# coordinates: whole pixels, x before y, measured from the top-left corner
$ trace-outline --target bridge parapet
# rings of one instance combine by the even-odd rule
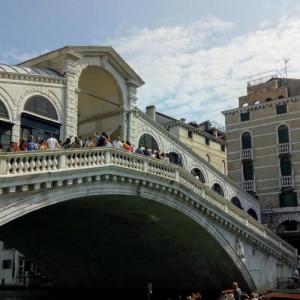
[[[139,174],[150,174],[159,178],[169,180],[169,184],[163,187],[166,189],[173,190],[172,183],[178,183],[186,193],[180,191],[180,196],[200,207],[204,202],[216,210],[207,212],[211,217],[224,224],[233,230],[235,226],[240,234],[245,234],[244,231],[247,230],[252,241],[266,248],[269,246],[280,250],[284,256],[289,258],[290,262],[294,261],[296,253],[296,249],[282,240],[263,225],[202,183],[180,166],[167,162],[109,147],[99,147],[101,148],[26,152],[6,153],[0,154],[0,195],[11,194],[16,193],[20,191],[25,192],[42,188],[52,188],[70,185],[74,181],[66,176],[64,180],[62,176],[53,176],[45,183],[45,178],[42,176],[35,176],[33,181],[33,175],[46,174],[70,174],[70,171],[80,170],[84,172],[89,169],[113,166],[129,170],[135,171]],[[192,196],[189,196],[191,192],[198,196],[195,201]],[[77,181],[81,183],[85,173]],[[200,209],[207,210],[203,205]]]

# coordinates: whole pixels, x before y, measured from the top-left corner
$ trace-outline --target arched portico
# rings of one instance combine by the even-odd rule
[[[123,120],[121,116],[123,107],[124,105],[121,90],[115,78],[105,69],[99,66],[90,65],[82,70],[78,82],[78,135],[86,137],[92,135],[96,130],[99,134],[104,131],[113,137],[120,136],[121,134],[121,129]]]

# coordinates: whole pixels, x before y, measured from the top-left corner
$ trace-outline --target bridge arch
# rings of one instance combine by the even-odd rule
[[[225,251],[242,275],[245,281],[250,289],[255,289],[255,284],[246,266],[236,252],[235,246],[225,238],[224,234],[211,222],[207,222],[207,219],[198,213],[195,209],[197,205],[193,206],[188,202],[183,205],[178,205],[175,194],[170,193],[166,193],[166,191],[157,189],[157,184],[149,184],[153,187],[150,189],[144,185],[142,181],[137,179],[131,180],[130,178],[120,179],[122,184],[125,180],[128,184],[120,186],[119,178],[116,175],[102,175],[100,181],[83,184],[71,185],[68,187],[51,189],[23,197],[21,203],[22,208],[16,210],[16,211],[8,213],[6,221],[3,223],[8,223],[13,220],[32,212],[51,205],[68,201],[85,197],[112,195],[131,196],[138,196],[142,198],[148,199],[175,209],[189,218],[205,229]],[[26,207],[24,210],[24,204]]]

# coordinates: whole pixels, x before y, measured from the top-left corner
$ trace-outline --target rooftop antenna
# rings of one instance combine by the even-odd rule
[[[284,66],[285,74],[285,85],[287,85],[287,64],[290,59],[285,57],[283,57],[285,68]]]

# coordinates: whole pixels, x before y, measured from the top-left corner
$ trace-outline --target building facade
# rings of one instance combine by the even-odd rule
[[[146,111],[147,115],[165,128],[180,141],[185,144],[201,157],[224,174],[227,174],[227,157],[224,136],[224,132],[218,127],[213,125],[208,121],[198,124],[194,122],[187,123],[185,119],[175,119],[156,111],[155,106],[147,106]]]
[[[32,284],[35,276],[35,282],[37,277],[41,278],[40,277],[40,272],[36,266],[30,261],[26,259],[24,255],[12,247],[6,244],[2,241],[0,241],[0,264],[1,262],[0,271],[0,281],[1,285],[10,286],[26,286],[30,285],[30,280]]]
[[[226,130],[228,161],[228,175],[246,191],[257,197],[262,208],[262,222],[267,224],[276,233],[299,249],[300,245],[300,211],[299,206],[300,184],[300,80],[273,77],[248,83],[247,95],[239,98],[239,108],[223,111],[226,121]]]

